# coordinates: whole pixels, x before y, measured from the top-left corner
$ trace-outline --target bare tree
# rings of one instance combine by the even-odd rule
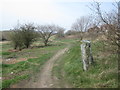
[[[57,38],[63,38],[64,37],[64,33],[65,29],[61,27],[59,27],[57,33]]]
[[[54,25],[39,25],[37,28],[38,32],[40,33],[40,37],[41,37],[45,46],[47,46],[50,38],[53,34],[54,33],[58,30],[58,26]]]
[[[76,22],[72,25],[71,29],[74,30],[78,31],[80,34],[79,33],[80,39],[81,41],[83,38],[83,33],[87,31],[90,27],[92,27],[96,25],[95,20],[95,18],[94,20],[92,16],[84,16],[76,20]]]
[[[118,3],[116,3],[116,10],[112,10],[111,12],[105,12],[101,10],[101,3],[97,2],[93,2],[95,3],[91,4],[92,6],[92,8],[89,8],[93,11],[94,11],[103,23],[104,24],[106,24],[109,30],[108,31],[108,35],[107,33],[108,40],[120,47],[119,40],[120,42],[120,31],[118,29],[118,12],[117,11],[118,7]]]

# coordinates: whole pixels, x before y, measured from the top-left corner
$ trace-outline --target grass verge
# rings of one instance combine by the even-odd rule
[[[11,86],[9,85],[11,85],[20,81],[20,80],[27,79],[31,76],[39,71],[42,66],[52,55],[50,52],[49,54],[45,54],[42,56],[38,58],[28,59],[27,61],[23,61],[15,64],[2,64],[2,68],[3,68],[2,72],[3,76],[8,78],[10,79],[7,79],[3,80],[2,84],[2,88],[7,88]]]
[[[16,60],[18,59],[19,61],[19,57],[26,58],[27,56],[28,60],[19,62],[14,64],[4,64],[3,62],[2,67],[2,77],[3,79],[2,84],[2,88],[8,88],[12,85],[19,82],[20,81],[24,79],[28,79],[32,77],[39,72],[40,72],[41,68],[47,60],[48,60],[59,50],[65,47],[65,45],[51,45],[53,46],[49,46],[40,48],[36,47],[31,49],[25,49],[19,52],[11,52],[11,54],[3,55],[3,57],[8,58],[6,57],[11,57],[12,55],[16,56]],[[6,51],[9,49],[7,44],[6,47],[7,49],[4,49],[4,52],[8,52]],[[34,58],[30,58],[29,60],[29,57],[36,57]],[[4,46],[3,48],[5,48]]]
[[[81,55],[80,44],[78,43],[74,43],[74,44],[70,49],[64,56],[60,61],[58,66],[57,64],[53,69],[55,75],[59,78],[61,78],[61,71],[63,70],[65,74],[64,73],[64,78],[66,78],[66,80],[76,88],[76,87],[79,88],[117,88],[118,86],[118,66],[117,62],[118,58],[116,52],[111,52],[114,51],[115,47],[113,46],[105,45],[105,42],[101,41],[100,41],[92,44],[92,51],[95,63],[93,64],[95,65],[90,66],[89,70],[85,72],[84,70],[83,72],[82,65]],[[60,67],[62,68],[59,68]]]

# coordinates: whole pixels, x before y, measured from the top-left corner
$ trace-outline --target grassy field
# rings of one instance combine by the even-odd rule
[[[3,78],[2,84],[2,88],[6,88],[11,86],[10,85],[17,83],[22,80],[24,79],[28,79],[36,73],[41,71],[40,70],[43,64],[48,60],[59,50],[65,47],[67,45],[61,42],[54,42],[48,46],[45,47],[39,44],[41,43],[37,42],[34,42],[32,46],[34,47],[27,49],[23,49],[22,51],[14,52],[12,52],[8,51],[12,49],[12,47],[10,43],[6,43],[1,46],[3,46],[2,49],[2,55],[3,59],[2,68],[2,72],[1,71],[0,73],[2,73],[2,78]],[[12,61],[12,60],[14,61],[18,61],[20,62],[14,62],[14,64]],[[10,61],[12,62],[12,63],[7,63]],[[25,61],[22,61],[23,59]],[[8,61],[5,60],[10,60]],[[19,61],[20,59],[21,61]]]
[[[118,84],[118,76],[117,72],[118,68],[118,64],[117,59],[118,59],[116,51],[117,48],[113,45],[111,46],[106,42],[102,41],[92,42],[92,53],[94,58],[95,64],[90,67],[88,71],[84,72],[82,68],[81,52],[80,47],[80,43],[78,40],[74,39],[55,39],[55,40],[51,42],[49,46],[44,47],[43,44],[38,41],[34,42],[30,49],[23,49],[22,51],[14,52],[8,51],[12,49],[12,47],[10,43],[4,43],[2,49],[2,53],[1,53],[3,57],[3,64],[1,64],[2,68],[2,72],[0,72],[3,75],[2,88],[10,87],[12,85],[19,82],[24,79],[29,79],[40,71],[45,62],[48,60],[59,50],[66,47],[66,45],[70,44],[70,48],[66,54],[59,59],[61,60],[57,60],[53,68],[53,75],[57,76],[60,81],[62,82],[61,86],[62,88],[62,84],[67,83],[72,87],[79,88],[116,88]],[[6,63],[6,61],[4,61],[9,59],[16,59],[12,61],[17,61],[19,62],[10,63]]]
[[[116,51],[117,48],[113,46],[111,46],[106,42],[102,41],[92,42],[92,51],[95,63],[90,67],[88,71],[83,71],[82,67],[81,52],[80,47],[80,43],[78,42],[72,44],[72,46],[68,52],[57,62],[53,69],[53,73],[60,79],[62,79],[70,84],[71,84],[71,86],[79,88],[117,88],[118,86],[118,63],[117,61],[118,59]],[[60,74],[63,73],[64,73],[64,75]]]

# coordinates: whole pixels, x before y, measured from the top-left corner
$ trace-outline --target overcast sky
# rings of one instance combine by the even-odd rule
[[[76,19],[82,16],[84,16],[88,15],[92,13],[90,9],[87,6],[94,0],[0,0],[0,30],[7,30],[11,29],[17,25],[17,22],[22,23],[20,24],[34,22],[36,24],[55,24],[59,25],[63,27],[67,30],[69,30],[71,27],[72,23],[74,23]],[[113,9],[115,7],[111,4],[116,0],[96,0],[98,1],[102,1],[102,8],[107,11],[109,11]]]

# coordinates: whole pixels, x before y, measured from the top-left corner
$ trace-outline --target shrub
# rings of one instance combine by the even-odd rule
[[[30,48],[28,47],[32,44],[33,40],[34,42],[37,35],[37,33],[35,31],[35,26],[34,28],[33,24],[25,24],[23,25],[19,26],[21,27],[14,28],[14,30],[12,30],[12,32],[10,36],[10,38],[14,47],[14,49],[20,48],[18,49],[20,50],[25,47],[28,48]]]

